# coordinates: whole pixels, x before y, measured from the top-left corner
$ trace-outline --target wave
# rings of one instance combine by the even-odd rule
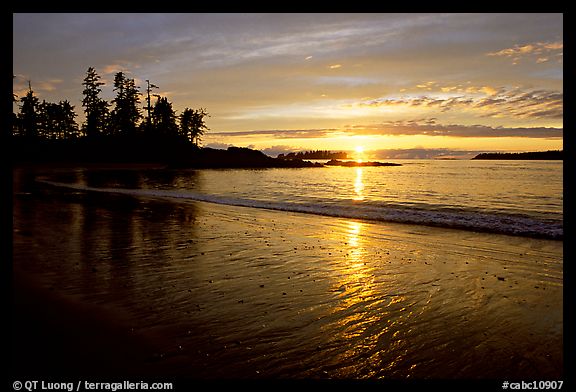
[[[139,197],[147,197],[177,200],[189,200],[235,206],[311,214],[344,218],[423,225],[500,234],[558,240],[563,240],[563,222],[552,220],[539,220],[532,217],[462,209],[430,208],[425,209],[401,206],[392,206],[379,203],[349,203],[345,201],[335,202],[294,202],[262,200],[206,194],[191,191],[146,189],[104,188],[91,187],[78,184],[64,183],[45,180],[37,181],[59,187],[63,187],[83,191],[121,194]]]

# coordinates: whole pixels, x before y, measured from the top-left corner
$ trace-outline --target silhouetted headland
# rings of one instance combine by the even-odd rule
[[[176,140],[153,138],[141,138],[114,138],[113,142],[104,138],[97,140],[90,140],[83,138],[72,140],[21,140],[14,138],[12,143],[13,163],[17,165],[22,164],[64,164],[69,165],[80,164],[138,164],[153,163],[174,168],[288,168],[323,167],[323,164],[300,160],[286,160],[270,157],[259,151],[246,148],[230,147],[226,150],[198,147],[194,145]]]
[[[512,153],[483,153],[479,154],[471,159],[478,160],[563,160],[563,150],[555,150],[553,151],[534,152]]]
[[[326,163],[326,165],[331,166],[336,166],[355,167],[378,166],[402,166],[401,164],[395,163],[382,162],[372,161],[363,162],[351,161],[342,161],[333,159]]]
[[[326,150],[317,150],[313,151],[297,152],[292,152],[285,154],[279,154],[277,157],[280,159],[290,160],[315,159],[325,160],[338,159],[348,159],[348,154],[345,152],[334,152]]]
[[[319,163],[314,163],[302,160],[286,160],[270,157],[259,151],[247,148],[233,147],[230,147],[226,150],[207,148],[199,148],[192,156],[173,162],[171,166],[194,168],[293,168],[316,167],[324,167]]]

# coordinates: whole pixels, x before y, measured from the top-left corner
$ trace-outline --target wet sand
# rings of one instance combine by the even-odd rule
[[[154,341],[143,335],[136,333],[122,311],[106,306],[93,305],[70,297],[57,294],[52,289],[44,287],[44,283],[21,271],[14,271],[13,277],[14,297],[12,317],[12,362],[15,378],[32,375],[45,377],[62,376],[136,376],[146,374],[170,375],[169,369],[164,363],[158,367],[159,352],[154,346]]]
[[[195,378],[402,379],[561,379],[563,369],[562,336],[562,242],[326,217],[193,202],[57,190],[37,183],[28,187],[15,183],[14,212],[14,279],[15,309],[13,340],[14,374],[81,375],[166,375]]]

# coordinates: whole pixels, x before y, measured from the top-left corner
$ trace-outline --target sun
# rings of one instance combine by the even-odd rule
[[[361,163],[363,162],[364,154],[364,147],[362,146],[356,146],[355,149],[355,158],[356,162]]]

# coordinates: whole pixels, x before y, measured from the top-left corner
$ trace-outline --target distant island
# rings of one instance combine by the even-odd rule
[[[401,164],[395,163],[389,163],[373,161],[362,162],[354,161],[343,161],[332,159],[324,165],[330,166],[334,166],[357,167],[380,166],[402,166]]]
[[[563,150],[554,150],[552,151],[534,152],[512,153],[483,153],[479,154],[471,159],[476,160],[563,160]]]
[[[348,159],[348,154],[345,152],[334,152],[326,150],[317,150],[313,151],[297,152],[293,152],[286,154],[280,154],[276,157],[279,159],[289,160],[310,159],[326,160],[333,159]]]
[[[294,168],[317,167],[325,167],[320,163],[314,163],[309,161],[299,160],[288,160],[270,157],[260,151],[241,147],[228,147],[227,150],[215,149],[205,147],[199,149],[193,154],[172,161],[170,167],[199,168]]]

